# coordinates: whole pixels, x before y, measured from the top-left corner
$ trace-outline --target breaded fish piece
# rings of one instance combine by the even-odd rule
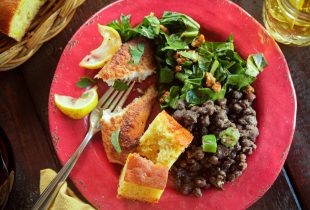
[[[110,162],[117,163],[124,165],[126,161],[127,157],[130,152],[133,152],[138,145],[139,144],[139,140],[143,133],[154,102],[157,96],[157,92],[154,85],[151,85],[146,91],[143,96],[135,99],[125,108],[121,110],[112,112],[108,109],[103,111],[103,113],[101,121],[102,127],[101,126],[103,144],[108,158]],[[119,139],[119,144],[122,150],[121,154],[117,152],[111,142],[111,137],[113,132],[118,132],[116,131],[120,130]]]
[[[151,41],[145,38],[137,38],[123,44],[120,49],[112,58],[99,72],[94,78],[100,78],[110,86],[114,84],[115,80],[130,81],[135,80],[140,82],[142,81],[155,72],[156,64],[153,47]],[[132,61],[132,57],[130,51],[130,46],[137,47],[138,43],[142,43],[144,46],[144,51],[142,56],[138,64],[134,64]]]

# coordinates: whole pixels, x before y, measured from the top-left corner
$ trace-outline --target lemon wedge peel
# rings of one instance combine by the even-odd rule
[[[55,103],[59,110],[63,113],[69,117],[73,119],[81,119],[85,117],[87,115],[93,110],[94,110],[98,103],[98,101],[97,86],[94,87],[86,91],[78,98],[74,98],[70,96],[67,96],[55,94],[54,99],[55,99]]]
[[[121,38],[119,34],[116,30],[111,27],[98,24],[98,30],[102,37],[103,37],[103,41],[99,47],[91,51],[91,53],[84,57],[82,61],[78,64],[82,67],[89,69],[98,69],[103,67],[112,57],[120,48],[122,44]]]

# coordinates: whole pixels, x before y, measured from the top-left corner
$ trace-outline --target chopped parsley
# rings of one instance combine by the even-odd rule
[[[130,51],[132,58],[134,64],[138,64],[144,52],[144,45],[142,43],[138,43],[137,47],[136,47],[132,45],[130,45]]]
[[[97,83],[96,80],[86,77],[81,77],[79,81],[77,83],[76,81],[76,86],[80,88],[84,88],[92,85]]]
[[[128,89],[129,86],[125,83],[120,80],[116,80],[114,83],[113,88],[119,91],[123,91]]]
[[[120,129],[118,129],[118,130],[112,133],[111,138],[111,142],[113,146],[117,153],[121,153],[122,151],[119,143]]]

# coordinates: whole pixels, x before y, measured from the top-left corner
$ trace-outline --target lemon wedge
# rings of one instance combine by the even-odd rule
[[[106,62],[110,60],[115,53],[119,50],[122,44],[121,38],[118,32],[114,29],[108,26],[103,26],[99,24],[98,25],[98,29],[104,40],[100,46],[85,57],[83,59],[80,63],[79,65],[82,67],[89,69],[95,69],[102,68]]]
[[[97,86],[86,91],[78,98],[74,98],[70,96],[66,96],[55,94],[55,102],[57,107],[66,115],[73,119],[81,119],[87,115],[97,106],[98,102]]]

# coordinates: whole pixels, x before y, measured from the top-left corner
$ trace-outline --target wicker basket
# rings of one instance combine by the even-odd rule
[[[28,31],[28,32],[20,42],[17,42],[12,39],[7,37],[4,35],[0,35],[0,72],[13,69],[20,65],[29,59],[41,46],[45,42],[49,40],[55,36],[63,30],[70,21],[75,13],[76,9],[86,0],[49,0],[43,5],[35,19],[33,21]]]

